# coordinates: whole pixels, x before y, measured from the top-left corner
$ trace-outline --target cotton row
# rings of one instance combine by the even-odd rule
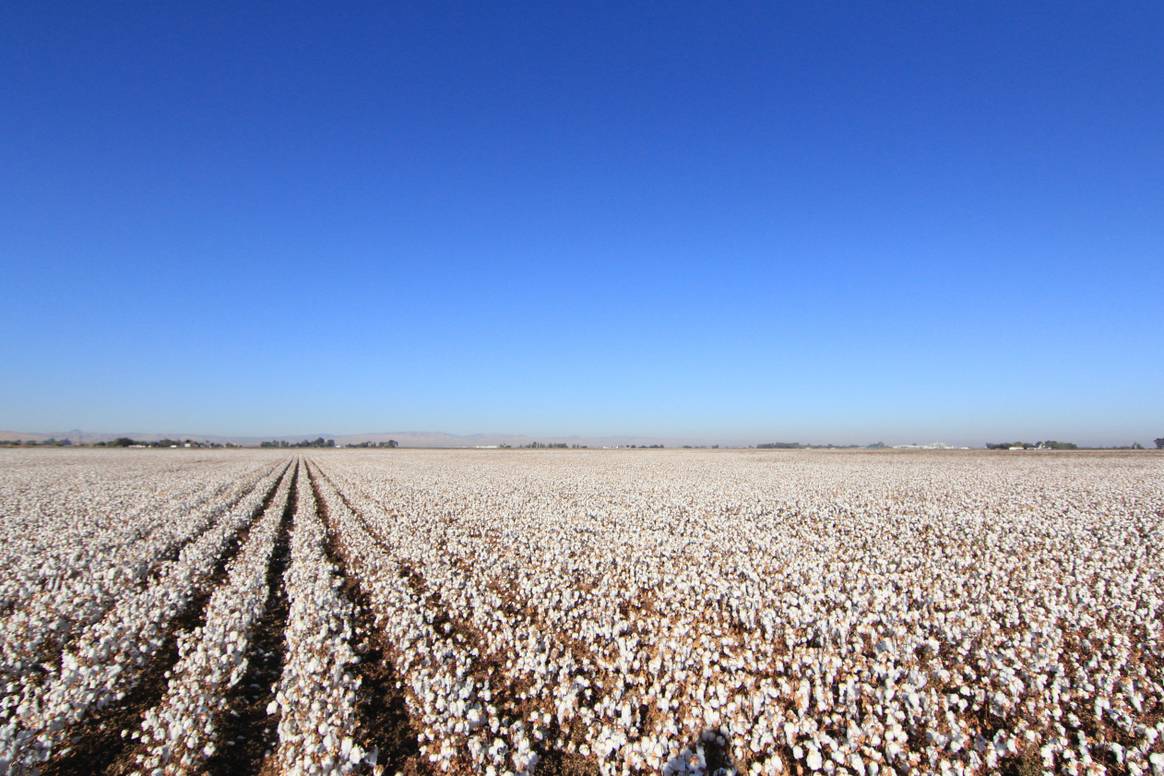
[[[342,595],[339,573],[326,556],[324,547],[326,539],[306,470],[301,468],[290,548],[290,562],[283,579],[291,605],[285,631],[286,659],[277,692],[269,711],[278,714],[278,744],[273,757],[284,774],[351,774],[359,766],[375,764],[377,752],[366,752],[358,739],[356,705],[360,682],[352,670],[357,659],[351,647],[353,613],[352,604]]]
[[[247,668],[247,656],[254,626],[266,608],[270,592],[268,570],[288,500],[292,476],[285,476],[266,510],[250,530],[243,546],[228,566],[224,583],[214,590],[206,606],[203,625],[183,635],[179,640],[179,660],[168,675],[168,685],[160,704],[147,712],[140,728],[134,735],[142,750],[136,757],[139,768],[148,773],[185,774],[199,767],[214,754],[223,715],[227,712],[227,694],[243,677]]]
[[[501,707],[550,711],[559,730],[549,744],[589,756],[604,772],[641,772],[698,758],[693,744],[709,732],[735,767],[759,774],[785,770],[987,772],[1021,760],[1070,772],[1098,771],[1109,765],[1144,773],[1160,751],[1162,558],[1160,461],[1152,457],[1051,456],[1036,460],[970,455],[608,453],[516,454],[345,455],[327,459],[325,469],[394,556],[406,561],[414,582],[439,600],[444,620],[471,636],[488,662]],[[596,697],[568,699],[571,683],[592,687]]]
[[[319,487],[351,572],[367,587],[370,604],[386,642],[391,645],[396,673],[404,679],[410,717],[417,728],[421,751],[431,766],[445,772],[526,773],[535,769],[538,758],[526,720],[512,717],[494,701],[494,687],[480,661],[480,650],[444,620],[442,611],[425,603],[423,592],[410,585],[408,573],[397,564],[389,551],[374,539],[325,478],[318,477]]]
[[[67,560],[72,573],[56,575],[53,583],[28,594],[15,610],[0,622],[0,681],[8,693],[14,691],[16,682],[39,664],[52,661],[74,633],[100,619],[119,597],[139,588],[149,574],[157,569],[160,563],[225,515],[235,504],[256,487],[263,473],[271,471],[269,466],[237,480],[221,484],[190,499],[165,500],[148,507],[148,515],[128,516],[113,530],[104,531],[99,540],[73,536],[72,540],[85,547],[98,544],[99,548]]]
[[[141,673],[172,634],[174,620],[210,583],[215,564],[243,529],[260,514],[265,495],[275,487],[282,471],[269,474],[256,490],[246,496],[230,513],[183,549],[176,560],[165,563],[146,588],[119,599],[106,616],[85,631],[61,657],[59,671],[43,684],[29,684],[5,700],[7,720],[0,730],[0,757],[8,762],[28,764],[50,759],[54,750],[66,745],[75,725],[96,710],[120,699],[141,679]]]

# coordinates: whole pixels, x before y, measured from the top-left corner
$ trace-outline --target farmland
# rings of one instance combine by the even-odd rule
[[[480,773],[617,774],[1164,773],[1164,457],[1155,454],[928,452],[636,451],[6,451],[0,461],[0,773]]]

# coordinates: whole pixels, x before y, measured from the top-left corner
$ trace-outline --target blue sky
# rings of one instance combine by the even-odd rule
[[[251,4],[127,3],[86,5],[11,3],[0,12],[0,261],[2,271],[0,428],[174,431],[261,434],[417,429],[555,434],[635,433],[732,440],[897,441],[1059,438],[1108,443],[1148,442],[1164,430],[1164,7],[1157,3],[715,4]]]

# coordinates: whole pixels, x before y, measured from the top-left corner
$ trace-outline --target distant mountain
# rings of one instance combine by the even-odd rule
[[[75,443],[90,444],[125,437],[147,442],[163,439],[191,440],[256,447],[263,441],[286,441],[292,443],[319,438],[334,439],[338,445],[395,440],[404,448],[468,448],[507,445],[519,447],[535,442],[586,446],[591,448],[657,445],[674,448],[686,445],[697,446],[746,447],[771,441],[764,438],[754,439],[726,436],[718,439],[621,434],[617,435],[536,435],[499,432],[458,434],[436,431],[411,430],[340,434],[321,432],[261,436],[245,435],[220,435],[184,432],[95,432],[74,429],[66,431],[42,432],[0,431],[0,443],[19,440],[42,441],[50,438],[71,440]],[[890,444],[894,447],[936,449],[955,447],[944,443],[932,443],[928,445]],[[810,441],[801,447],[815,447]],[[971,446],[981,447],[980,441]]]
[[[534,442],[575,444],[593,447],[662,444],[669,446],[702,443],[696,441],[657,437],[624,435],[618,436],[582,436],[578,435],[558,436],[547,435],[537,436],[503,433],[482,433],[459,435],[436,431],[401,431],[349,434],[315,433],[264,436],[214,435],[184,432],[155,433],[139,432],[88,432],[75,429],[69,431],[39,432],[0,431],[0,442],[21,440],[42,441],[50,438],[71,440],[76,443],[94,443],[125,437],[143,441],[154,441],[166,438],[180,440],[189,439],[220,443],[232,443],[247,446],[258,446],[261,442],[270,440],[294,442],[321,437],[335,440],[338,445],[365,442],[385,442],[391,439],[398,441],[402,447],[441,448],[466,448],[506,444],[518,447]]]
[[[675,446],[691,442],[667,438],[623,435],[619,436],[547,435],[533,435],[502,433],[478,433],[461,435],[432,431],[399,431],[331,436],[340,444],[366,442],[383,442],[393,438],[404,447],[466,448],[506,444],[516,447],[527,445],[533,442],[575,444],[593,447],[656,444]]]

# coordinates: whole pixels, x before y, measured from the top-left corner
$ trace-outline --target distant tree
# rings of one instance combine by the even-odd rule
[[[122,447],[128,447],[137,443],[133,439],[126,437],[120,437],[111,442],[111,446]]]

